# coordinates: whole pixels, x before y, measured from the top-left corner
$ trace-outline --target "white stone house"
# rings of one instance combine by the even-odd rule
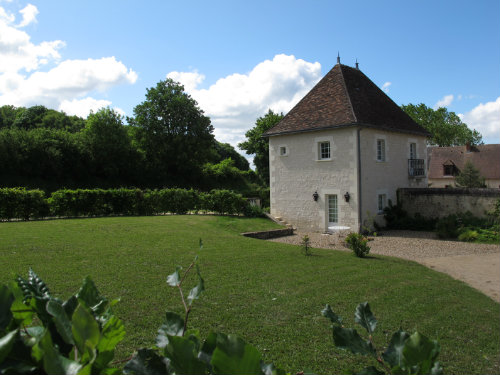
[[[271,214],[303,231],[327,232],[330,228],[349,227],[351,231],[362,231],[364,225],[370,225],[372,220],[383,222],[383,208],[387,206],[389,200],[396,204],[396,192],[398,188],[413,187],[427,187],[426,165],[426,143],[429,133],[414,121],[364,74],[358,69],[342,65],[338,63],[279,123],[264,134],[269,140]]]

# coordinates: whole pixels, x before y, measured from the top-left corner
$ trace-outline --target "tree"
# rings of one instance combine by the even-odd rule
[[[228,143],[222,143],[215,140],[215,150],[217,154],[215,161],[218,163],[230,158],[233,160],[235,167],[243,171],[246,171],[250,169],[249,164],[245,157],[244,157],[235,150],[233,146]]]
[[[214,144],[213,128],[209,119],[198,106],[196,101],[184,91],[184,87],[170,79],[159,82],[156,86],[147,90],[145,101],[134,108],[134,118],[128,118],[129,124],[135,128],[133,133],[140,148],[145,155],[147,166],[148,180],[155,186],[194,186],[201,173],[201,167],[210,158]]]
[[[461,121],[459,117],[454,112],[450,112],[445,108],[441,107],[436,110],[434,110],[421,103],[420,105],[408,104],[400,107],[416,122],[422,126],[431,133],[430,144],[442,147],[464,145],[468,143],[472,145],[482,144],[482,136],[478,131],[469,129],[467,125]]]
[[[260,117],[256,120],[255,127],[247,131],[245,135],[247,140],[238,144],[239,148],[246,151],[249,155],[254,154],[254,164],[256,168],[257,175],[269,186],[269,148],[268,139],[261,137],[265,132],[281,121],[284,116],[283,113],[278,114],[269,109],[268,113],[264,116]]]
[[[485,187],[485,179],[480,175],[480,171],[476,168],[474,166],[471,161],[467,161],[464,166],[463,170],[455,177],[455,181],[458,186],[470,188],[481,188]]]
[[[132,147],[131,140],[123,123],[123,116],[109,108],[102,108],[95,113],[91,112],[87,119],[85,128],[82,132],[87,149],[89,151],[92,165],[92,174],[102,180],[107,181],[107,185],[119,186],[120,185],[127,185],[133,182],[137,168],[139,156],[136,150]]]

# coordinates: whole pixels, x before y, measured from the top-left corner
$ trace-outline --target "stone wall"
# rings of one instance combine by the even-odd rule
[[[453,214],[469,211],[475,216],[480,217],[485,217],[487,211],[491,211],[494,207],[496,202],[500,197],[500,189],[478,189],[456,188],[407,188],[398,190],[398,201],[411,217],[417,213],[427,218],[438,218]]]
[[[260,239],[269,239],[281,237],[286,236],[293,235],[293,228],[286,228],[282,229],[279,229],[266,231],[256,232],[250,232],[242,233],[243,236],[248,237]]]

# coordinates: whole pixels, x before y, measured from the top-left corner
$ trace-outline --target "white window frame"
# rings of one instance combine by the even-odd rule
[[[410,142],[409,145],[410,159],[417,159],[417,143],[415,142]]]
[[[326,206],[327,212],[327,223],[328,225],[333,224],[338,224],[339,212],[339,204],[338,195],[336,194],[328,194],[327,197],[327,208]],[[335,205],[333,210],[331,206],[330,208],[330,198],[335,198]],[[331,221],[330,220],[331,216],[329,215],[331,214],[333,215],[335,220]]]
[[[331,160],[331,145],[330,141],[320,141],[322,142],[318,142],[318,160]]]
[[[289,154],[289,150],[287,145],[279,145],[278,150],[279,156],[288,156]]]
[[[376,143],[376,158],[377,162],[386,162],[386,140],[382,138],[377,138]]]
[[[378,214],[383,214],[383,211],[386,206],[387,208],[387,194],[385,193],[381,193],[377,195],[377,210]]]

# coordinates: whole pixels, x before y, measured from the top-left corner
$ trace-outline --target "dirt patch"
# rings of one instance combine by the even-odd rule
[[[446,241],[437,239],[435,233],[429,232],[403,231],[387,231],[376,237],[369,244],[371,248],[370,254],[378,254],[403,258],[416,261],[437,271],[446,273],[455,278],[465,282],[484,293],[496,301],[500,303],[500,246],[496,244],[474,244],[456,241]],[[310,238],[312,248],[327,248],[348,251],[344,246],[343,241],[344,233],[332,235],[315,233],[298,232],[294,235],[270,240],[274,241],[299,245],[303,236],[307,234]]]

